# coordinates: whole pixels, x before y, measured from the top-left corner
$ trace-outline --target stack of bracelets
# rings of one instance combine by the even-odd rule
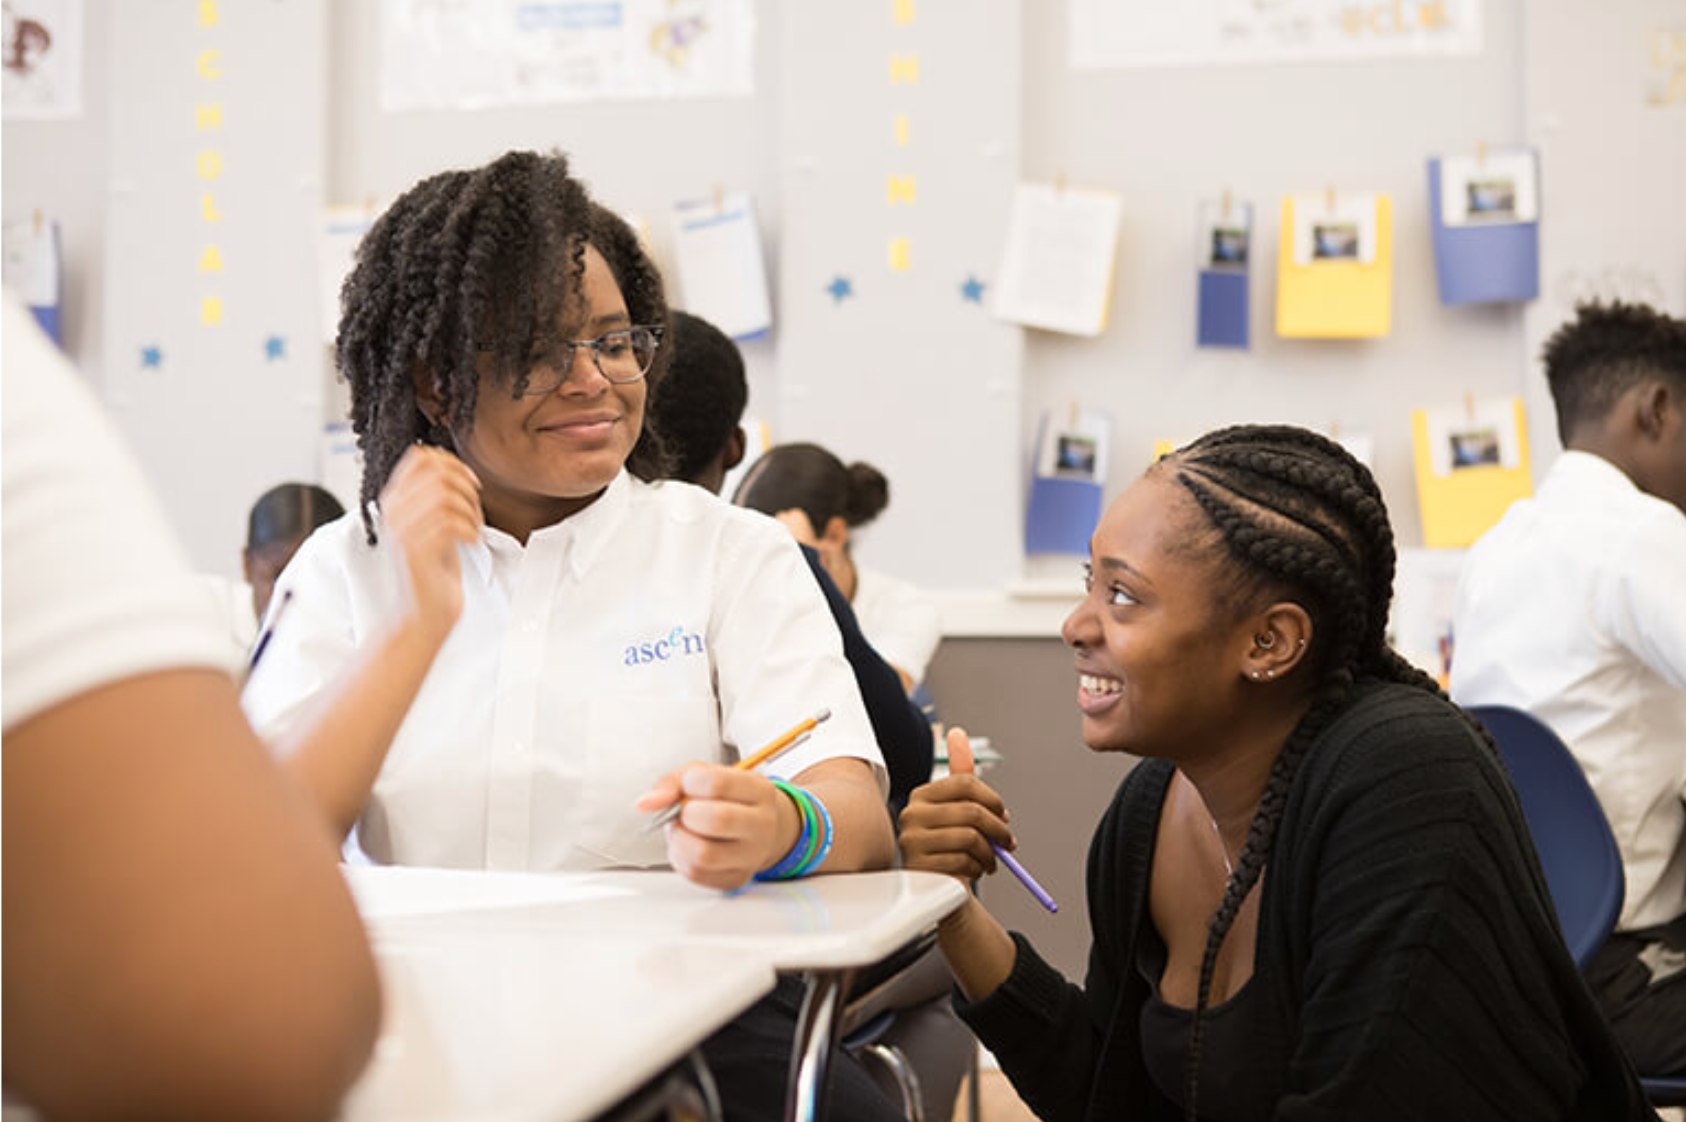
[[[807,875],[817,869],[829,855],[833,841],[833,825],[831,817],[823,803],[809,791],[780,779],[775,778],[770,781],[795,803],[801,818],[801,831],[790,851],[774,865],[755,874],[756,881],[768,881],[798,878]]]

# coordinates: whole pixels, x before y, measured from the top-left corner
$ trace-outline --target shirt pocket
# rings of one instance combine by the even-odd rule
[[[592,699],[588,707],[588,740],[582,802],[581,828],[575,844],[609,864],[641,867],[662,866],[667,864],[665,830],[643,831],[651,816],[635,809],[633,803],[659,778],[686,763],[698,760],[722,762],[725,755],[720,736],[717,700],[711,694],[666,696],[604,694]]]

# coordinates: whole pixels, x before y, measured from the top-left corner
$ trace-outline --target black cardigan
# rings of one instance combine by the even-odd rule
[[[1452,705],[1420,689],[1371,684],[1318,737],[1296,776],[1263,883],[1253,986],[1261,988],[1273,1032],[1257,1042],[1277,1076],[1276,1119],[1597,1120],[1656,1118],[1565,948],[1518,803],[1499,763]],[[1009,980],[982,1001],[955,1006],[998,1059],[1023,1098],[1044,1119],[1180,1119],[1180,1112],[1158,1089],[1142,1063],[1139,1011],[1150,992],[1136,967],[1136,935],[1151,920],[1146,903],[1159,816],[1173,767],[1153,759],[1128,774],[1091,842],[1087,887],[1093,939],[1085,989],[1070,984],[1015,933],[1018,954]]]

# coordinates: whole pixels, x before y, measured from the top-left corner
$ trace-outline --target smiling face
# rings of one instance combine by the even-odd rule
[[[1226,587],[1222,552],[1190,541],[1205,536],[1200,513],[1188,493],[1159,471],[1149,471],[1111,504],[1092,538],[1088,593],[1062,626],[1063,639],[1075,650],[1084,740],[1093,749],[1181,759],[1208,752],[1222,740],[1241,702],[1247,654],[1255,643],[1250,617],[1227,606],[1215,589]]]
[[[588,347],[573,348],[566,379],[551,393],[512,397],[508,383],[495,374],[492,355],[480,356],[481,383],[470,432],[456,436],[456,452],[479,476],[487,522],[524,540],[531,530],[554,523],[589,505],[620,472],[643,429],[646,382],[610,383],[598,369]],[[565,300],[553,332],[558,338],[579,341],[631,326],[627,305],[606,261],[594,247],[586,246],[577,297]]]

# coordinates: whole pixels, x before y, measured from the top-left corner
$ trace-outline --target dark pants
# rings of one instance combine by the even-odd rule
[[[1667,924],[1644,930],[1616,933],[1596,952],[1584,973],[1613,1029],[1639,1073],[1647,1076],[1686,1075],[1686,913]]]
[[[717,1083],[727,1122],[778,1122],[783,1118],[786,1089],[803,989],[800,979],[782,977],[774,991],[703,1043],[702,1051]],[[905,1116],[881,1091],[856,1058],[837,1052],[831,1059],[826,1102],[828,1122],[897,1122]]]

